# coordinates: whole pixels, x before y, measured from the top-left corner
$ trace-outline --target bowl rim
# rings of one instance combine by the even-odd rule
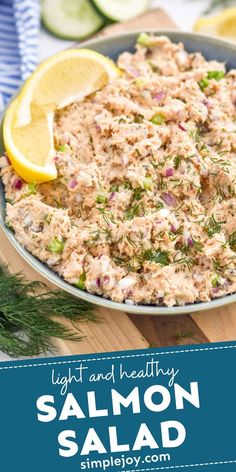
[[[150,315],[175,315],[206,311],[212,309],[221,307],[236,302],[236,293],[227,295],[205,302],[198,302],[180,306],[175,306],[171,307],[154,305],[132,305],[122,302],[116,302],[101,296],[90,294],[89,292],[81,290],[70,284],[64,280],[44,263],[35,257],[18,242],[13,233],[5,224],[3,216],[0,211],[0,226],[9,241],[18,253],[33,269],[50,282],[60,289],[64,290],[74,296],[83,300],[104,308],[133,314]],[[236,44],[229,40],[223,40],[215,37],[197,33],[180,31],[171,29],[163,30],[152,28],[144,28],[116,34],[106,37],[93,38],[75,46],[78,47],[89,47],[103,45],[116,40],[121,37],[129,39],[134,38],[139,34],[144,32],[175,37],[180,41],[185,39],[195,39],[204,40],[213,44],[227,47],[236,53]],[[9,102],[0,117],[0,125],[2,126],[5,113],[9,105]],[[5,200],[3,199],[0,204],[5,209]],[[11,100],[18,95],[20,88],[14,95]]]

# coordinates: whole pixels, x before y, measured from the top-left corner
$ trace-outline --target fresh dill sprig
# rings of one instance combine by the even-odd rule
[[[210,238],[211,238],[215,235],[214,234],[222,232],[221,231],[221,227],[224,222],[225,221],[217,221],[215,218],[213,214],[208,218],[208,219],[206,223],[205,224],[204,228]]]
[[[180,264],[185,266],[190,270],[191,270],[193,266],[197,264],[196,260],[192,257],[184,256],[182,255],[182,251],[177,251],[175,255],[174,256],[173,260],[173,264]]]
[[[213,262],[213,268],[216,273],[216,274],[220,274],[220,275],[229,267],[226,265],[222,265],[221,261],[218,259],[214,259]]]
[[[133,193],[133,199],[136,200],[141,200],[142,196],[142,194],[145,190],[145,189],[141,187],[136,187],[138,188],[134,188]]]
[[[177,155],[174,157],[174,168],[177,170],[180,164],[182,157],[183,156]]]
[[[165,266],[170,264],[169,254],[168,251],[164,251],[152,249],[149,249],[144,252],[144,259],[148,261],[153,262],[161,266]]]
[[[109,222],[115,223],[113,212],[103,207],[96,207],[96,208],[100,213],[102,215],[103,219],[108,226],[111,223]]]
[[[135,204],[127,209],[125,213],[125,219],[130,220],[137,216],[139,216],[140,208],[140,204],[136,203],[138,204]]]
[[[82,340],[82,336],[76,333],[77,327],[75,323],[81,320],[88,320],[95,321],[95,317],[93,314],[93,305],[75,298],[63,291],[57,290],[49,291],[43,283],[39,282],[27,282],[21,274],[10,274],[5,267],[0,267],[0,350],[11,356],[17,357],[22,356],[33,356],[56,351],[51,338],[57,338],[78,341]],[[64,317],[71,321],[72,325],[71,329],[63,325],[58,319]]]

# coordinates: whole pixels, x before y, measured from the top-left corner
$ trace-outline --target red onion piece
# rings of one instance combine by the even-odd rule
[[[74,189],[77,185],[77,183],[78,183],[76,179],[71,179],[68,184],[68,186],[70,189]]]
[[[96,130],[100,133],[102,129],[101,129],[100,125],[96,124],[95,125]]]
[[[103,284],[105,285],[109,283],[110,281],[110,277],[108,276],[104,276],[103,279]]]
[[[161,91],[159,92],[154,95],[154,99],[158,101],[160,101],[164,99],[166,94],[163,92]]]
[[[96,286],[99,288],[101,284],[100,278],[96,278]]]
[[[187,245],[190,247],[194,246],[193,245],[193,241],[191,237],[188,237],[187,240]]]
[[[212,108],[212,103],[210,102],[211,101],[205,98],[202,103],[209,109]]]
[[[133,66],[129,66],[127,67],[126,68],[126,72],[132,77],[136,78],[140,76],[139,70],[138,72],[135,68],[131,67]]]
[[[174,172],[174,168],[168,168],[167,170],[166,168],[165,175],[167,177],[173,176]]]
[[[110,201],[114,200],[116,196],[116,192],[111,192],[109,196],[109,201]]]
[[[17,178],[18,179],[15,179],[12,185],[12,187],[16,190],[21,190],[23,185],[23,184],[22,180]]]
[[[214,287],[213,289],[212,287],[212,292],[213,294],[217,294],[219,292],[219,288],[218,287]]]
[[[177,230],[176,227],[173,225],[171,225],[171,230],[174,234]]]
[[[59,158],[60,157],[56,156],[53,158],[54,162],[57,162]]]
[[[161,195],[162,200],[169,206],[176,206],[176,202],[175,198],[169,193],[165,192]]]
[[[181,122],[179,122],[178,125],[179,129],[181,129],[181,130],[186,132],[187,130],[183,123]]]

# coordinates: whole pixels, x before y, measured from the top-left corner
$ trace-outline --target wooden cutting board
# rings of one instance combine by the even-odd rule
[[[57,341],[58,355],[66,355],[113,351],[146,348],[151,346],[156,347],[185,344],[192,344],[232,340],[236,340],[236,303],[228,306],[207,312],[202,312],[192,315],[168,316],[154,316],[132,315],[101,308],[96,309],[97,314],[104,320],[100,323],[80,323],[81,331],[85,338],[82,342]],[[109,26],[98,34],[104,36],[134,29],[147,29],[151,28],[162,29],[177,29],[175,23],[160,9],[155,9],[129,22]],[[0,260],[8,265],[11,270],[15,272],[22,271],[29,280],[43,280],[18,254],[0,229]]]

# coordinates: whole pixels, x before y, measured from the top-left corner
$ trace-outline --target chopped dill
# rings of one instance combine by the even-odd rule
[[[140,200],[142,196],[143,191],[144,193],[144,188],[140,187],[136,187],[138,188],[134,188],[133,191],[133,199],[136,200]]]
[[[119,185],[117,184],[113,184],[112,186],[111,184],[110,191],[111,192],[117,192],[119,189]]]
[[[141,157],[141,155],[140,151],[136,148],[134,150],[137,156],[140,157]]]
[[[167,184],[164,180],[163,176],[160,175],[159,177],[159,181],[157,183],[157,188],[158,190],[162,190],[167,189]]]
[[[126,238],[129,244],[133,246],[137,246],[136,242],[133,240],[128,236],[126,236]]]
[[[106,224],[110,225],[110,222],[115,223],[114,216],[112,212],[103,207],[97,207],[95,208],[99,211],[103,218]]]
[[[175,255],[173,259],[173,263],[177,263],[182,265],[186,265],[187,266],[189,270],[191,270],[193,266],[197,264],[196,260],[194,258],[190,257],[182,257],[182,253],[179,250]],[[180,255],[181,257],[179,257]]]
[[[201,243],[202,242],[193,238],[192,239],[194,249],[198,252],[202,252],[203,250],[204,245]]]
[[[169,253],[168,251],[164,251],[151,249],[149,249],[144,252],[144,259],[148,261],[153,262],[160,265],[161,266],[165,266],[170,264]]]
[[[182,157],[178,155],[177,154],[174,158],[174,168],[177,170],[180,164]]]
[[[202,252],[204,247],[202,243],[198,240],[191,237],[191,239],[192,245],[185,244],[181,246],[177,247],[185,254],[187,254],[192,250],[190,249],[194,249],[197,252]]]
[[[135,204],[127,209],[125,213],[125,219],[130,220],[137,216],[139,216],[140,208],[140,204],[136,203],[138,204]]]
[[[221,227],[224,222],[225,221],[217,221],[214,216],[215,215],[211,215],[205,224],[204,228],[210,238],[212,238],[216,233],[220,233],[221,231]]]
[[[131,182],[127,181],[125,183],[124,181],[123,187],[124,185],[124,189],[132,190],[133,189],[132,186]]]
[[[159,199],[155,204],[156,209],[159,210],[165,207],[164,206],[164,205]]]

